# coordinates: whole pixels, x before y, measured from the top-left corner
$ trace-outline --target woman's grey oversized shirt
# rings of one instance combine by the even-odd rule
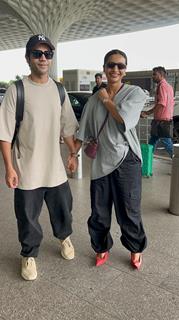
[[[91,179],[97,179],[109,174],[119,166],[125,158],[130,147],[135,154],[142,160],[140,146],[135,128],[139,120],[141,112],[144,106],[146,99],[146,95],[140,87],[126,84],[122,88],[115,96],[113,100],[116,106],[117,110],[124,122],[124,125],[118,122],[109,114],[107,121],[99,136],[99,147],[96,158],[92,162]],[[80,127],[76,137],[82,141],[87,141],[91,137],[96,137],[99,130],[106,116],[107,110],[100,99],[98,97],[98,92],[90,97],[84,109],[80,123]]]

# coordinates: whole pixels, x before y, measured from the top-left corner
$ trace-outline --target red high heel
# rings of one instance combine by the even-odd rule
[[[96,266],[101,266],[102,265],[108,260],[109,256],[109,252],[107,252],[109,251],[105,252],[103,257],[102,258],[98,256],[98,253],[96,256]]]
[[[134,256],[131,252],[131,265],[138,270],[139,270],[142,264],[142,254],[140,254],[139,259],[140,260],[135,260]]]

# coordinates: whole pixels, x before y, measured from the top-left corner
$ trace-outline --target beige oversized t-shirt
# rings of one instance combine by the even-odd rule
[[[65,137],[73,136],[78,126],[77,122],[68,97],[66,92],[65,102],[61,108],[61,104],[58,90],[54,82],[50,77],[47,83],[43,84],[39,84],[31,81],[27,76],[23,80],[25,93],[24,114],[18,135],[19,143],[19,150],[18,150],[16,140],[13,150],[13,163],[19,178],[18,188],[26,190],[29,190],[41,187],[53,187],[61,184],[68,180],[62,160],[60,151],[59,140],[60,134]],[[14,134],[15,124],[16,98],[16,89],[13,83],[8,89],[0,109],[0,140],[11,142]]]

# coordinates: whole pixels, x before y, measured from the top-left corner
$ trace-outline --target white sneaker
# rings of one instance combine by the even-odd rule
[[[35,280],[37,277],[37,272],[35,260],[33,257],[22,257],[21,266],[21,274],[22,278],[24,278],[26,280]]]
[[[60,246],[61,254],[64,259],[71,260],[75,257],[74,248],[70,239],[70,237],[65,238],[67,239],[61,240],[60,241]]]

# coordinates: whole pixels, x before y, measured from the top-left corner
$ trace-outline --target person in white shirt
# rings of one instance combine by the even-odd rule
[[[26,59],[31,71],[29,75],[23,78],[24,93],[24,113],[18,134],[15,141],[11,156],[11,145],[14,134],[16,122],[15,118],[16,108],[16,98],[17,94],[15,84],[11,85],[7,91],[0,109],[0,145],[4,160],[6,172],[6,182],[8,187],[14,189],[15,193],[14,205],[17,220],[19,240],[21,244],[22,265],[21,270],[22,277],[26,280],[35,280],[37,276],[37,271],[35,259],[38,254],[40,245],[42,238],[42,229],[38,220],[44,200],[48,208],[49,214],[54,236],[59,239],[61,254],[65,259],[73,259],[75,254],[73,246],[69,236],[72,232],[72,197],[65,170],[61,156],[59,144],[59,136],[63,136],[65,142],[68,146],[70,153],[68,159],[68,167],[71,171],[75,171],[77,167],[77,161],[73,136],[78,126],[78,125],[67,94],[65,90],[65,100],[62,107],[58,90],[56,84],[49,76],[49,68],[51,64],[55,48],[49,39],[43,35],[33,35],[28,41],[26,47]]]

